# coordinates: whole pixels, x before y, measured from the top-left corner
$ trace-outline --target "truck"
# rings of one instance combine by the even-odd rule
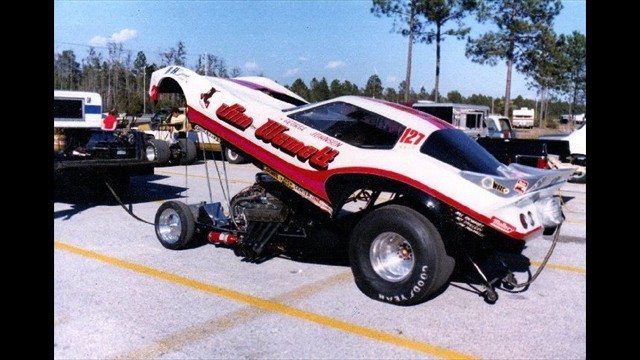
[[[473,138],[485,137],[496,138],[515,138],[516,135],[511,126],[510,120],[506,117],[495,114],[489,114],[489,106],[455,103],[437,103],[430,101],[421,100],[411,105],[414,109],[433,115],[451,124]]]
[[[533,128],[534,124],[535,111],[526,107],[525,108],[515,109],[513,111],[513,116],[512,123],[514,127],[519,128],[529,128],[527,129]]]
[[[502,163],[507,164],[515,163],[538,168],[545,169],[549,168],[550,156],[554,156],[561,162],[568,162],[571,154],[569,146],[569,142],[561,139],[526,139],[514,138],[510,139],[492,138],[485,137],[476,139],[480,145]]]
[[[489,114],[489,106],[454,103],[436,103],[432,101],[424,100],[420,100],[412,105],[413,108],[437,117],[451,124],[471,136],[482,136],[483,128],[487,128],[483,121]]]
[[[85,182],[101,193],[108,189],[105,182],[118,194],[123,195],[128,191],[131,176],[146,175],[153,174],[155,162],[147,156],[151,149],[146,142],[144,134],[135,130],[118,128],[112,131],[102,129],[102,96],[95,92],[54,90],[53,112],[54,116],[54,183],[61,186],[69,181],[77,183]]]

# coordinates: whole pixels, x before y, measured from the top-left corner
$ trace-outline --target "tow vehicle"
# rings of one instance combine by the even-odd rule
[[[121,196],[128,191],[131,176],[146,175],[153,174],[153,168],[157,163],[147,156],[148,146],[142,133],[130,129],[118,128],[114,131],[102,130],[102,99],[99,93],[92,92],[54,90],[53,110],[54,114],[54,182],[59,185],[69,181],[76,183],[82,181],[94,187],[99,194],[109,189],[104,185],[105,181]]]

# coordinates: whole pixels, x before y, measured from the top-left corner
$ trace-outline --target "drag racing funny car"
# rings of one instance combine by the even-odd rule
[[[543,170],[516,164],[504,165],[461,131],[435,117],[401,105],[372,98],[347,96],[310,104],[284,87],[270,80],[247,82],[236,79],[202,76],[184,67],[170,66],[153,72],[148,93],[155,102],[164,94],[180,94],[185,103],[189,120],[220,138],[224,146],[229,146],[262,170],[255,175],[255,183],[234,195],[226,193],[223,202],[204,202],[189,205],[178,201],[167,201],[158,208],[155,220],[156,235],[163,246],[170,249],[185,249],[200,241],[208,241],[219,247],[231,248],[246,261],[260,262],[274,256],[287,256],[295,244],[319,242],[329,239],[344,239],[344,247],[335,246],[335,250],[346,253],[357,287],[370,298],[398,305],[413,305],[427,300],[448,283],[456,262],[471,262],[482,279],[485,301],[496,302],[498,286],[521,286],[506,265],[500,275],[492,278],[477,265],[476,248],[491,253],[498,242],[521,243],[545,234],[557,236],[564,217],[556,192],[574,170]]]

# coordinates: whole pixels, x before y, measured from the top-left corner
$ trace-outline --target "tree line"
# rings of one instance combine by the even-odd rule
[[[409,38],[406,79],[396,88],[384,87],[378,75],[371,75],[363,88],[347,80],[343,81],[312,78],[308,85],[300,77],[286,87],[312,102],[324,100],[343,95],[362,95],[406,104],[421,100],[466,103],[489,106],[494,113],[503,113],[508,116],[512,107],[533,107],[542,119],[558,118],[560,114],[586,112],[586,36],[577,32],[557,35],[551,30],[554,18],[562,7],[560,0],[373,0],[371,11],[375,16],[388,16],[394,18],[393,30]],[[88,55],[80,60],[71,49],[54,53],[54,89],[94,91],[102,95],[105,108],[117,108],[120,112],[135,113],[148,112],[150,108],[147,95],[148,81],[152,72],[167,65],[187,66],[186,60],[187,54],[186,45],[181,41],[160,54],[160,64],[149,63],[144,51],[138,51],[134,57],[132,50],[124,50],[121,43],[108,43],[105,54],[93,47],[89,47]],[[467,38],[466,55],[474,62],[494,66],[501,60],[506,62],[508,71],[505,96],[497,98],[476,94],[466,98],[455,90],[443,95],[439,93],[440,59],[441,43],[447,36],[462,40],[471,30],[462,21],[473,13],[480,22],[493,22],[498,30],[485,33],[476,38]],[[430,92],[422,86],[417,92],[410,86],[412,47],[415,42],[436,43],[436,67],[434,87]],[[234,77],[242,75],[238,67],[229,68],[224,59],[211,53],[198,55],[196,63],[191,68],[199,74],[222,77]],[[540,101],[517,97],[511,100],[510,87],[512,67],[527,76],[529,87],[538,91]],[[450,22],[456,23],[451,27],[445,26]]]
[[[576,113],[586,106],[586,36],[576,31],[569,35],[557,34],[553,31],[553,21],[563,7],[560,0],[372,0],[371,12],[378,17],[386,16],[394,19],[392,30],[409,38],[404,101],[409,101],[412,52],[414,43],[436,44],[436,64],[434,84],[434,101],[439,102],[440,55],[442,42],[450,36],[462,41],[467,35],[465,54],[471,61],[492,66],[504,61],[507,67],[503,114],[509,117],[511,104],[511,77],[514,68],[525,75],[529,80],[528,86],[537,91],[540,97],[540,111],[542,118],[546,119],[553,108],[550,102],[554,96],[564,97],[570,100],[569,113]],[[474,38],[467,36],[471,29],[465,26],[464,19],[473,15],[479,23],[492,23],[496,28]]]

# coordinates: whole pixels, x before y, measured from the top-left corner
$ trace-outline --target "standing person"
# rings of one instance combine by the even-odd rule
[[[173,109],[172,107],[171,113],[169,119],[169,124],[173,125],[175,128],[175,130],[180,131],[184,129],[186,130],[186,119],[187,119],[185,114],[181,114],[178,108],[174,107]]]
[[[103,119],[101,128],[104,130],[114,131],[116,129],[118,120],[117,120],[116,116],[117,112],[115,109],[112,109],[104,119]]]

